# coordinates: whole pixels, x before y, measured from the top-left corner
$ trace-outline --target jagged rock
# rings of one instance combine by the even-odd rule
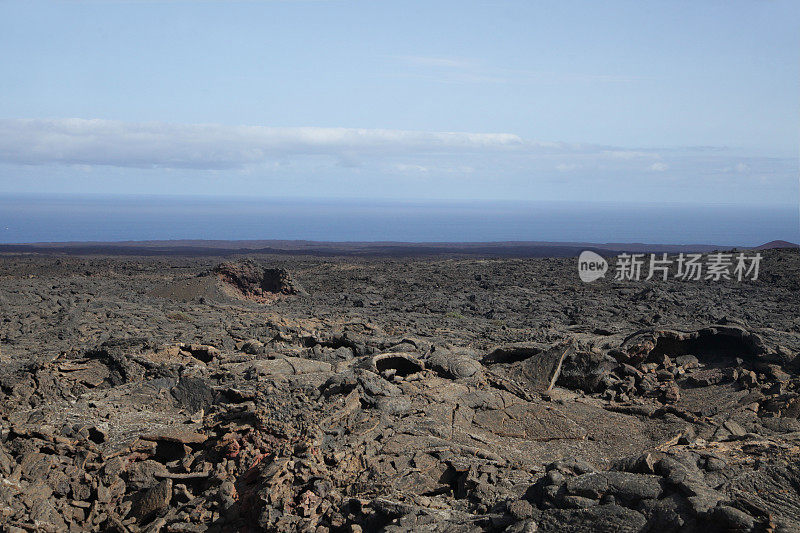
[[[554,532],[573,531],[578,532],[587,531],[612,531],[622,533],[637,533],[644,530],[646,520],[643,515],[633,510],[613,504],[609,504],[580,509],[555,509],[544,512],[537,522],[539,532]]]
[[[534,513],[534,510],[532,506],[528,501],[524,500],[518,500],[513,502],[508,505],[508,510],[511,515],[518,520],[524,520],[532,517]]]
[[[136,491],[152,487],[158,482],[157,474],[167,474],[167,469],[163,464],[154,460],[146,459],[146,460],[134,462],[128,467],[127,474],[127,483],[130,489]]]
[[[728,506],[717,506],[712,513],[711,518],[719,529],[723,531],[752,531],[756,523],[755,519],[746,513],[738,509]]]
[[[605,388],[603,379],[605,378],[618,367],[618,363],[611,357],[600,353],[583,351],[577,351],[565,357],[557,383],[564,387],[582,390],[588,392],[596,392]],[[640,372],[634,368],[634,372]]]
[[[719,489],[731,499],[743,502],[750,508],[758,509],[765,513],[769,513],[776,526],[776,530],[783,531],[800,530],[800,510],[796,503],[800,493],[800,470],[795,463],[784,466],[770,465],[760,469],[743,472]]]
[[[176,386],[171,389],[171,394],[180,405],[191,412],[195,412],[208,409],[215,402],[216,393],[206,379],[187,376],[181,377]]]
[[[172,497],[172,479],[164,479],[151,488],[146,489],[135,498],[133,506],[130,512],[131,516],[137,519],[137,522],[141,524],[148,522],[155,515],[165,510],[168,506]]]
[[[570,494],[596,499],[600,498],[606,495],[611,495],[621,501],[634,502],[644,499],[657,499],[664,493],[663,484],[660,476],[637,474],[625,472],[600,472],[580,475],[568,480],[565,486],[566,491]]]
[[[527,383],[534,390],[545,391],[549,390],[555,385],[561,371],[563,359],[574,352],[574,344],[570,342],[565,342],[548,347],[530,343],[520,343],[500,346],[484,356],[481,362],[486,366],[490,366],[494,372],[501,371],[509,378]]]

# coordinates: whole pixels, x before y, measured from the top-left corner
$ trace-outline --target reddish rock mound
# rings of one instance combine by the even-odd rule
[[[272,299],[276,295],[294,295],[306,293],[292,279],[288,271],[281,268],[266,268],[252,260],[241,260],[230,262],[221,263],[212,270],[220,279],[243,297],[249,299],[260,301]]]

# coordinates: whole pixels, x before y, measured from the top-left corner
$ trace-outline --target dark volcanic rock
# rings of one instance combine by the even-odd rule
[[[496,371],[500,370],[506,375],[525,382],[534,390],[546,391],[552,389],[560,375],[563,359],[574,352],[574,344],[570,342],[564,342],[553,346],[547,347],[530,343],[520,343],[502,346],[495,349],[482,358],[482,363]]]
[[[183,407],[187,409],[191,412],[208,409],[214,402],[216,394],[214,390],[205,379],[192,377],[181,377],[176,386],[171,389],[171,393],[177,402]]]
[[[764,251],[763,277],[755,282],[619,282],[608,279],[586,285],[576,279],[573,259],[292,257],[266,256],[220,264],[221,258],[188,258],[3,256],[0,260],[0,522],[9,531],[309,531],[333,533],[355,531],[639,531],[643,532],[792,531],[800,529],[797,445],[800,440],[800,301],[789,277],[800,270],[798,253]],[[301,289],[286,274],[291,271],[311,294],[292,298]]]
[[[166,479],[161,481],[154,486],[143,491],[134,499],[134,503],[130,515],[137,519],[137,523],[142,524],[147,522],[154,516],[159,513],[164,511],[168,506],[172,497],[172,479]]]
[[[437,371],[440,375],[454,379],[468,378],[480,373],[483,369],[482,365],[478,362],[476,357],[468,351],[464,350],[456,350],[445,348],[436,348],[434,352],[430,355],[427,361],[428,366]]]
[[[582,390],[588,392],[596,392],[604,390],[607,381],[603,380],[612,373],[620,365],[612,357],[598,352],[577,351],[567,355],[562,363],[561,371],[557,383],[568,388]]]
[[[742,358],[757,358],[765,356],[769,352],[762,338],[737,325],[719,325],[688,332],[669,330],[655,330],[636,333],[623,342],[622,349],[631,360],[645,359],[656,360],[664,355],[674,356],[692,355],[703,361]]]

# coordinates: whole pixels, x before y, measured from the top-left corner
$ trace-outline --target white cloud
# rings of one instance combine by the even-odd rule
[[[599,153],[607,148],[590,145],[525,140],[515,134],[495,133],[430,132],[382,129],[327,128],[307,127],[286,128],[257,126],[232,126],[205,124],[136,123],[93,119],[0,119],[0,163],[27,164],[104,165],[137,168],[159,167],[164,168],[228,169],[287,159],[293,156],[330,156],[342,166],[351,167],[360,166],[362,158],[395,156],[450,155],[456,156],[518,153],[527,155]]]
[[[641,175],[643,168],[655,173],[670,170],[675,179],[716,180],[722,174],[741,180],[749,176],[769,176],[777,182],[796,172],[796,160],[760,158],[676,147],[655,149],[529,140],[511,133],[464,133],[342,128],[294,128],[200,124],[141,123],[82,119],[0,119],[0,165],[45,165],[67,167],[64,173],[54,175],[69,176],[68,172],[80,172],[83,177],[92,173],[99,181],[108,171],[99,167],[180,169],[207,171],[240,170],[265,179],[273,177],[300,183],[313,182],[323,189],[342,179],[360,183],[359,188],[396,186],[406,194],[401,176],[423,178],[444,188],[437,195],[451,194],[453,185],[491,183],[499,190],[511,187],[523,187],[561,172],[571,186],[590,189],[603,181],[609,183]],[[20,170],[0,171],[0,186],[12,187]],[[190,179],[211,179],[216,173],[189,172]],[[659,154],[669,152],[669,165]]]
[[[234,168],[291,155],[332,155],[348,165],[353,165],[359,156],[392,154],[490,152],[513,150],[564,150],[559,144],[526,142],[517,135],[505,133],[476,133],[430,132],[378,129],[324,128],[307,127],[285,128],[254,126],[195,125],[159,123],[135,123],[101,120],[67,119],[49,120],[27,119],[0,119],[0,162],[23,164],[113,165],[122,167],[215,168]]]

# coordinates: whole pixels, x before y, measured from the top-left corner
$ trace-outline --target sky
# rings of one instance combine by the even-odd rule
[[[800,3],[793,0],[725,1],[403,1],[54,1],[0,1],[0,193],[58,193],[244,195],[253,197],[672,202],[774,205],[798,204],[800,90]]]

